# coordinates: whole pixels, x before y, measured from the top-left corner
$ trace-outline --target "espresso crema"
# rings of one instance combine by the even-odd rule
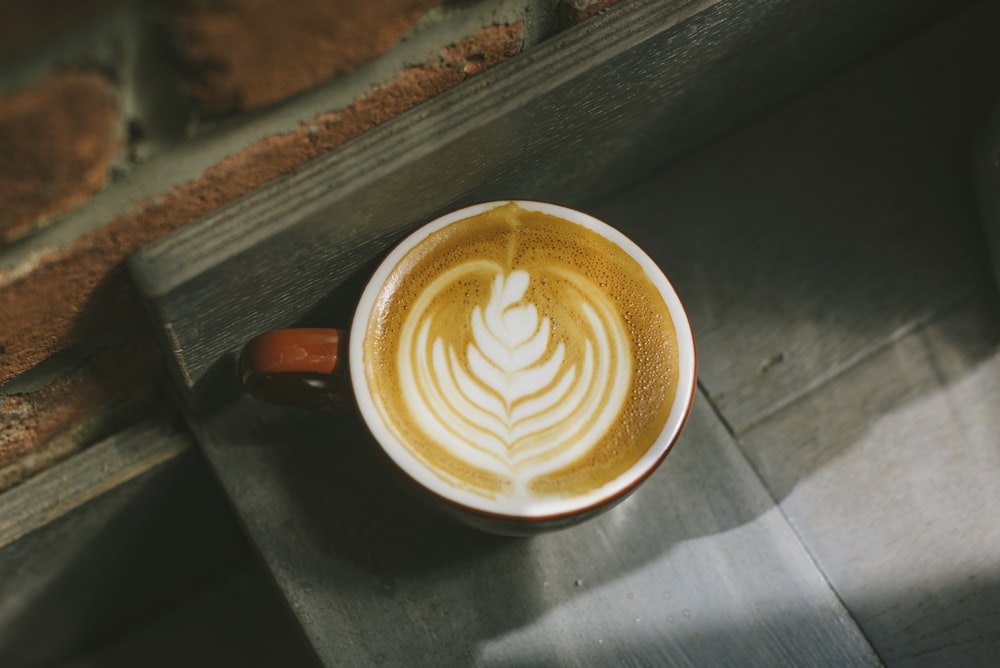
[[[364,368],[370,396],[388,430],[414,458],[447,485],[487,498],[577,496],[596,489],[627,471],[654,443],[667,421],[677,388],[678,368],[675,328],[662,295],[633,256],[596,231],[558,217],[508,204],[450,224],[421,240],[394,265],[373,304],[364,338]]]

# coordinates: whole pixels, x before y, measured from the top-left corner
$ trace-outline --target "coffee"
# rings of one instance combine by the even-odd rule
[[[668,420],[679,381],[675,326],[661,292],[634,257],[600,232],[548,213],[530,211],[510,203],[449,224],[428,234],[405,252],[381,283],[361,335],[366,393],[388,431],[409,455],[443,484],[485,499],[526,499],[583,496],[628,472],[656,441]]]

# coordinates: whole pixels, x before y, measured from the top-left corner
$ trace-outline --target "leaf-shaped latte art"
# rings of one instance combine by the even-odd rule
[[[532,277],[523,269],[505,273],[497,266],[488,301],[467,313],[470,335],[464,346],[439,335],[432,338],[433,309],[429,308],[436,295],[463,276],[483,269],[482,263],[469,263],[440,278],[415,305],[404,323],[399,356],[399,374],[410,410],[421,428],[456,458],[511,480],[516,491],[523,491],[531,479],[566,466],[590,452],[612,425],[627,398],[631,371],[628,338],[613,304],[596,297],[581,298],[572,323],[556,323],[525,297]],[[557,335],[577,337],[575,359],[569,359],[567,341],[557,339]]]

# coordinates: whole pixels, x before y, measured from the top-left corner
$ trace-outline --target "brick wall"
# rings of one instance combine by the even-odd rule
[[[34,0],[0,4],[0,489],[6,488],[131,422],[164,398],[165,376],[156,344],[123,270],[125,259],[142,245],[291,170],[612,4],[607,0]]]

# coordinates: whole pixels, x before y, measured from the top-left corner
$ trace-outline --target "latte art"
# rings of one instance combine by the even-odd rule
[[[489,501],[484,507],[519,514],[532,499],[582,497],[623,475],[647,452],[665,426],[678,385],[677,341],[673,321],[661,293],[637,261],[613,241],[594,230],[558,217],[509,204],[433,229],[389,264],[366,318],[362,357],[366,394],[380,419],[380,439],[391,439],[409,473],[420,470],[451,490]]]
[[[584,351],[578,364],[567,359],[565,342],[555,338],[550,317],[540,316],[536,305],[524,299],[531,277],[524,269],[506,274],[497,266],[488,303],[473,307],[470,318],[471,339],[462,351],[457,342],[430,336],[432,318],[427,309],[449,282],[482,271],[481,263],[473,262],[456,268],[430,286],[406,318],[401,336],[398,361],[402,393],[421,427],[453,456],[511,481],[516,493],[525,493],[527,481],[567,466],[595,447],[622,410],[627,394],[631,372],[628,334],[613,308],[597,291],[582,291],[590,296],[577,305]]]

